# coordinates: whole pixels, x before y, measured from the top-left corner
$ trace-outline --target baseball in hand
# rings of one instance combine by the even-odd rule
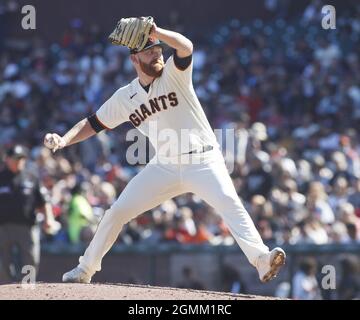
[[[52,149],[56,146],[55,140],[52,134],[51,133],[47,133],[44,140],[44,144],[47,148]]]
[[[62,137],[55,133],[47,133],[44,139],[44,144],[45,146],[53,151],[53,153],[60,149],[64,148],[66,146],[66,142],[65,141]]]

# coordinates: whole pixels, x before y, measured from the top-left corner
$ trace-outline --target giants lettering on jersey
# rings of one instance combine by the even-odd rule
[[[141,104],[139,108],[134,110],[136,111],[130,115],[129,119],[136,128],[138,126],[149,117],[157,112],[169,109],[169,105],[173,107],[177,106],[179,102],[177,96],[175,92],[172,92],[167,95],[162,95],[157,98],[150,99],[148,106]]]

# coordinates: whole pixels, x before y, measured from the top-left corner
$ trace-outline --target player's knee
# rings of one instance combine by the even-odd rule
[[[116,221],[122,224],[126,224],[128,222],[133,218],[134,214],[133,210],[128,206],[124,205],[120,203],[115,203],[107,210],[105,214],[107,214],[113,218],[115,222]]]

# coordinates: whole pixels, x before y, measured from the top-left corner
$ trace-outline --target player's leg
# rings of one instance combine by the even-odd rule
[[[188,165],[184,172],[184,181],[185,185],[209,204],[221,215],[233,236],[248,259],[250,263],[259,269],[260,257],[270,257],[269,249],[263,242],[251,218],[242,203],[237,194],[222,157],[213,152],[202,164]],[[267,270],[265,267],[265,273],[278,270]],[[273,255],[272,259],[277,258]],[[264,274],[259,276],[263,278]]]
[[[79,267],[87,272],[87,274],[92,275],[97,271],[101,271],[101,263],[102,259],[116,240],[124,224],[125,224],[140,214],[157,206],[166,200],[175,196],[181,193],[180,182],[178,172],[170,171],[164,166],[149,164],[136,176],[132,179],[115,202],[105,213],[90,244],[84,254],[80,259]]]
[[[11,253],[13,244],[11,239],[10,236],[8,225],[0,225],[0,284],[10,283],[14,280],[11,274],[10,268],[11,262],[12,264]]]

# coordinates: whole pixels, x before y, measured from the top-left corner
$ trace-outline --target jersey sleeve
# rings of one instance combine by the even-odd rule
[[[97,110],[96,115],[97,120],[104,128],[108,129],[112,129],[127,121],[127,120],[124,108],[121,102],[121,93],[120,89],[116,92]]]
[[[174,79],[182,85],[187,86],[192,84],[192,80],[193,62],[192,56],[187,57],[185,58],[181,58],[175,57],[176,53],[175,51],[174,54],[169,57],[165,65],[165,69],[167,74],[170,78]]]

